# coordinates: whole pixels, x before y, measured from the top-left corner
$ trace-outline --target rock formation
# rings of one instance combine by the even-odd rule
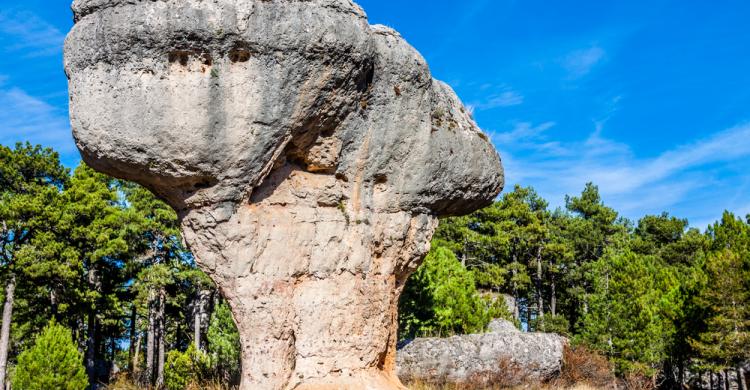
[[[415,381],[440,384],[446,383],[470,386],[496,386],[511,387],[551,379],[561,371],[563,359],[563,352],[568,340],[556,334],[532,333],[523,333],[516,329],[512,323],[502,320],[494,320],[489,327],[489,333],[457,336],[442,339],[436,338],[421,338],[413,340],[398,351],[398,376],[405,382]]]
[[[424,257],[439,216],[466,213],[490,203],[503,187],[502,167],[496,151],[448,86],[433,79],[423,58],[392,29],[369,25],[364,12],[350,0],[77,0],[72,4],[76,22],[65,43],[65,67],[69,80],[71,121],[75,139],[85,161],[96,170],[143,184],[179,211],[184,237],[200,267],[213,278],[228,301],[240,331],[242,346],[242,389],[326,388],[389,389],[402,387],[394,374],[397,302],[406,279]]]

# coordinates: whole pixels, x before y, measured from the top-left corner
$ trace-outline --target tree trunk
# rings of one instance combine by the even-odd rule
[[[747,390],[746,385],[744,382],[744,375],[743,370],[741,367],[737,367],[736,370],[738,389],[739,390]]]
[[[159,291],[157,311],[157,319],[158,351],[158,355],[156,379],[155,385],[157,389],[161,389],[164,384],[165,349],[165,324],[164,317],[166,293],[163,287]]]
[[[96,389],[96,383],[97,383],[95,362],[96,356],[96,328],[97,324],[96,317],[96,304],[94,301],[89,309],[87,321],[86,340],[86,344],[85,365],[89,380],[90,389]],[[88,279],[89,287],[94,291],[99,291],[100,285],[95,267],[91,265],[88,274]]]
[[[709,388],[710,390],[714,390],[714,374],[713,372],[709,372]]]
[[[552,316],[556,316],[556,285],[555,274],[551,272],[550,281],[550,312]]]
[[[5,299],[2,316],[2,327],[0,331],[0,385],[5,386],[6,375],[8,356],[9,351],[10,331],[12,317],[12,313],[14,301],[14,296],[16,285],[16,279],[14,274],[10,274],[5,291]]]
[[[201,322],[203,313],[204,303],[204,297],[203,290],[199,290],[197,294],[196,301],[194,308],[194,325],[193,323],[194,329],[193,341],[197,350],[202,350],[201,345],[201,331],[202,327]]]
[[[50,303],[51,313],[52,317],[56,319],[57,318],[58,310],[57,294],[54,288],[53,287],[50,291]]]
[[[542,284],[543,269],[542,268],[542,249],[541,244],[537,250],[536,263],[536,289],[537,297],[538,319],[543,319],[544,315],[543,301]]]
[[[115,363],[117,348],[116,339],[115,337],[111,337],[109,338],[110,344],[109,352],[110,354],[110,360],[112,363],[112,367],[114,367],[114,363]]]
[[[149,315],[148,320],[147,338],[146,351],[146,380],[149,385],[153,384],[154,376],[154,355],[156,325],[155,322],[156,318],[155,311],[155,299],[153,291],[149,291],[148,311]]]
[[[725,369],[722,373],[722,376],[723,390],[729,390],[729,376],[727,371]]]
[[[130,343],[129,348],[129,352],[128,359],[130,363],[130,370],[132,374],[135,370],[135,365],[137,362],[134,358],[135,352],[138,346],[137,346],[135,338],[136,338],[136,328],[137,316],[136,305],[132,303],[130,319],[129,340]]]
[[[525,300],[526,310],[526,317],[527,331],[530,332],[532,331],[531,327],[531,323],[532,315],[531,316],[532,310],[532,304],[528,298]]]
[[[89,310],[87,322],[86,345],[85,365],[89,380],[90,389],[95,389],[96,383],[95,360],[96,352],[95,348],[96,324],[95,312],[93,308]]]
[[[135,348],[131,362],[131,377],[139,383],[139,358],[141,347],[143,333],[138,333],[136,337],[135,344]]]
[[[519,321],[521,320],[520,311],[520,306],[518,290],[517,285],[515,280],[517,273],[517,268],[516,270],[517,262],[517,258],[515,252],[513,255],[513,267],[511,271],[512,275],[512,294],[514,301],[515,308],[515,312],[518,313],[518,317]],[[528,323],[527,326],[528,328]]]

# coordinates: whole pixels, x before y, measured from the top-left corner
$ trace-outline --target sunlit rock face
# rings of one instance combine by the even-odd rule
[[[141,183],[167,201],[181,216],[184,236],[202,269],[214,279],[232,308],[242,339],[242,389],[324,388],[389,389],[402,387],[394,374],[397,302],[405,280],[425,256],[439,216],[467,213],[490,203],[503,187],[503,172],[498,154],[450,88],[432,78],[424,59],[391,28],[369,25],[362,9],[349,0],[76,0],[73,5],[76,23],[65,43],[65,67],[69,80],[71,119],[75,139],[86,163],[103,172]]]
[[[512,388],[531,383],[539,383],[547,381],[558,375],[562,369],[565,348],[570,343],[567,339],[556,334],[520,332],[510,321],[495,319],[489,325],[487,333],[455,336],[447,338],[417,338],[405,344],[398,354],[397,371],[399,376],[404,382],[453,384],[461,388],[487,388],[499,386]]]

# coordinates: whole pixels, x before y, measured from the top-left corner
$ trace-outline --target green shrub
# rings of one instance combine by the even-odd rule
[[[208,349],[212,361],[215,374],[221,381],[227,383],[235,381],[239,378],[240,364],[240,342],[238,330],[234,322],[230,308],[226,303],[223,302],[217,305],[211,317],[207,335]]]
[[[541,318],[538,318],[532,321],[532,330],[539,332],[554,333],[568,337],[570,336],[570,330],[569,321],[564,316],[548,314]]]
[[[460,263],[452,251],[437,244],[429,253],[424,262],[410,278],[401,297],[399,310],[401,314],[399,318],[400,332],[399,337],[403,339],[418,336],[448,336],[454,334],[478,333],[485,329],[490,319],[490,309],[485,301],[477,292],[473,274]]]
[[[211,363],[207,354],[197,349],[194,344],[190,344],[185,352],[181,352],[176,350],[170,351],[167,355],[167,363],[164,372],[164,385],[170,390],[185,390],[191,383],[195,384],[203,382],[208,375]]]
[[[82,356],[73,341],[69,330],[63,326],[50,322],[36,339],[34,345],[19,355],[13,381],[13,388],[20,390],[46,390],[50,389],[81,390],[87,388],[88,382]]]
[[[210,360],[207,354],[196,349],[194,344],[191,344],[185,352],[181,352],[177,350],[170,351],[167,355],[167,359],[164,379],[166,388],[170,390],[182,390],[187,388],[191,383],[196,384],[204,381],[208,373],[210,365]]]

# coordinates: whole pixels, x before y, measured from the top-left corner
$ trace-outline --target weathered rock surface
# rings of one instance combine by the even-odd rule
[[[567,342],[565,338],[555,334],[533,333],[524,333],[515,328],[512,323],[502,320],[495,320],[490,324],[489,333],[457,336],[446,338],[417,338],[399,350],[397,356],[398,376],[403,382],[444,383],[482,386],[491,385],[516,386],[526,383],[551,379],[561,370],[562,366],[564,348]]]
[[[509,321],[502,319],[495,319],[490,322],[487,329],[487,333],[522,333],[514,324]]]
[[[69,80],[71,119],[74,135],[85,161],[95,169],[145,185],[179,211],[184,237],[201,267],[213,278],[229,302],[242,337],[242,389],[318,388],[400,388],[395,374],[396,306],[405,280],[423,258],[440,215],[467,213],[491,202],[504,184],[499,156],[449,87],[433,79],[423,58],[394,31],[382,26],[370,26],[362,9],[349,0],[77,0],[72,4],[76,22],[65,43],[65,67]]]

